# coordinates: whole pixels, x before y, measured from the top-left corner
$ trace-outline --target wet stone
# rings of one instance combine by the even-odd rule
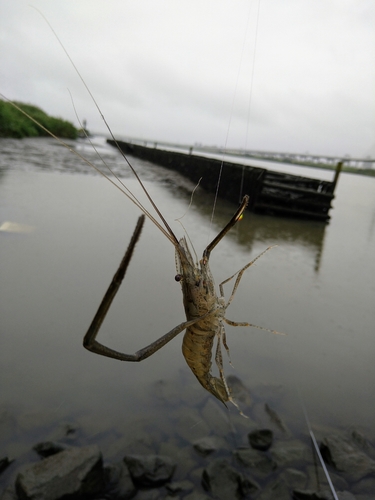
[[[16,490],[19,497],[23,499],[38,500],[56,500],[69,495],[74,495],[78,498],[85,495],[91,495],[100,492],[104,486],[104,481],[102,465],[102,458],[98,447],[95,445],[80,448],[72,447],[57,454],[42,460],[27,467],[19,473],[16,479]]]
[[[213,436],[207,436],[194,441],[193,444],[194,449],[202,456],[206,456],[210,454],[223,448],[227,448],[225,440],[219,437]]]
[[[127,456],[123,459],[129,469],[130,474],[135,484],[144,487],[152,487],[161,485],[170,480],[177,465],[169,457],[158,455],[148,455],[144,456],[140,455],[134,455],[132,456]]]
[[[13,487],[9,487],[5,489],[0,497],[0,500],[18,500],[18,496],[17,496],[15,491]]]
[[[293,490],[293,500],[334,500],[332,492],[328,489],[323,491],[303,490]],[[356,500],[356,497],[347,491],[342,492],[336,491],[336,494],[339,500]]]
[[[47,442],[42,442],[35,445],[33,448],[38,454],[40,456],[44,458],[54,455],[66,449],[66,445],[61,444],[61,443],[49,441],[45,441]]]
[[[124,462],[120,462],[109,466],[105,468],[106,483],[107,495],[113,500],[126,500],[131,498],[136,495],[136,490],[128,468]]]
[[[195,456],[194,458],[194,450],[191,449],[191,446],[180,447],[179,453],[175,455],[171,455],[170,453],[161,453],[161,449],[159,454],[168,456],[178,464],[178,465],[174,474],[174,480],[179,481],[187,478],[190,473],[193,469],[197,467],[197,461]]]
[[[159,500],[164,499],[164,497],[159,490],[140,490],[137,494],[135,500]]]
[[[272,448],[270,452],[272,457],[275,461],[279,467],[296,464],[300,465],[308,460],[310,455],[310,451],[308,447],[302,442],[293,440],[294,441],[280,441],[276,443]]]
[[[184,500],[212,500],[212,497],[210,497],[204,493],[198,492],[194,492],[184,497]]]
[[[258,489],[258,485],[246,478],[226,461],[225,459],[217,459],[210,462],[210,463],[204,470],[202,476],[202,484],[205,489],[213,494],[215,498],[220,500],[237,499],[241,499],[246,495],[255,493]]]
[[[276,462],[263,453],[257,451],[250,448],[240,448],[233,452],[238,461],[245,466],[251,469],[251,473],[258,476],[264,477],[273,472],[277,467]]]
[[[370,454],[372,453],[374,456],[374,451],[366,437],[359,431],[355,430],[353,430],[351,434],[351,437],[354,443],[361,449],[367,453]]]
[[[323,457],[327,463],[334,467],[336,470],[344,473],[345,477],[352,481],[358,481],[367,475],[375,473],[375,461],[364,452],[358,448],[355,442],[343,436],[337,435],[333,435],[323,439],[320,449]]]
[[[248,435],[249,442],[251,447],[258,450],[265,451],[269,449],[272,444],[273,438],[273,432],[268,429],[260,429],[262,430],[257,430],[250,433]]]
[[[292,488],[297,489],[302,489],[306,487],[307,475],[303,472],[296,469],[288,468],[279,474],[279,479],[284,480],[285,484]]]
[[[354,485],[352,489],[353,492],[356,496],[360,494],[373,494],[375,491],[375,478],[373,477],[368,477],[363,479]]]
[[[293,500],[330,500],[334,499],[330,491],[326,490],[327,491],[319,491],[321,492],[310,490],[294,490],[293,493]]]
[[[322,468],[315,469],[317,467],[312,465],[305,468],[308,475],[308,479],[306,489],[316,490],[321,489],[325,490],[329,490],[329,485],[326,477]],[[330,470],[329,474],[331,480],[334,487],[337,491],[343,491],[348,489],[348,482],[342,477],[338,474]]]
[[[338,495],[339,500],[356,500],[356,497],[351,493],[347,491],[342,491],[344,492],[337,492],[337,497]]]
[[[183,480],[183,481],[176,482],[172,482],[166,485],[166,488],[168,492],[172,495],[176,495],[181,492],[187,492],[191,491],[194,487],[194,485],[191,481],[187,480]]]
[[[272,482],[268,484],[257,498],[257,500],[290,500],[291,496],[289,487],[287,487],[283,481],[278,479],[278,480]]]

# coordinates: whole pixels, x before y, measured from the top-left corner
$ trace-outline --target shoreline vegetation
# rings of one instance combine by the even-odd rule
[[[50,135],[14,107],[11,102],[0,100],[0,137],[6,138],[44,137]],[[58,118],[50,116],[38,107],[33,105],[14,101],[15,104],[55,135],[62,138],[71,139],[77,139],[79,132],[71,122]]]
[[[13,106],[11,102],[6,102],[0,98],[0,138],[15,138],[38,137],[44,137],[50,135],[44,130],[38,126]],[[82,131],[74,127],[72,123],[63,119],[50,116],[38,107],[33,105],[14,101],[15,104],[50,131],[55,135],[61,138],[72,139],[76,139],[82,136]],[[273,159],[272,161],[292,165],[303,167],[308,167],[334,171],[336,166],[329,164],[320,164],[309,162],[299,162],[287,161]],[[375,169],[351,167],[344,164],[342,168],[342,172],[357,174],[367,176],[375,177]],[[247,157],[261,160],[265,158],[247,155]]]

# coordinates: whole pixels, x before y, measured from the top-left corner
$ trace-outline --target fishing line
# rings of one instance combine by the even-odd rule
[[[334,486],[331,479],[327,468],[323,458],[321,454],[319,446],[315,437],[305,404],[301,394],[301,389],[296,377],[297,376],[293,377],[292,386],[294,386],[294,391],[297,395],[298,401],[304,417],[308,432],[313,448],[312,452],[314,455],[314,449],[322,468],[327,481],[329,487],[332,493],[334,500],[339,500]],[[292,356],[297,357],[299,355],[296,351],[295,346],[292,341],[291,348]],[[285,363],[285,358],[282,362]],[[290,375],[289,378],[290,381]]]
[[[239,79],[243,63],[250,22],[250,18],[253,2],[250,3],[247,15],[246,26],[243,41],[240,58],[233,95],[227,130],[224,145],[224,150],[222,154],[216,190],[215,193],[213,207],[210,222],[210,228],[212,228],[221,180],[224,161],[225,160],[229,137],[231,128],[235,102],[238,92]],[[252,70],[251,74],[249,96],[248,104],[247,121],[245,144],[245,150],[247,146],[247,139],[249,127],[251,105],[253,89],[254,73],[255,62],[256,44],[258,33],[258,29],[260,14],[260,0],[258,0],[258,5],[256,17],[255,39],[251,65]],[[243,166],[242,178],[241,180],[239,201],[241,201],[242,197],[244,170]]]
[[[321,465],[332,493],[334,500],[339,500],[332,482],[328,471],[323,458],[321,454],[319,446],[317,442],[313,431],[311,425],[307,412],[306,408],[301,396],[300,391],[298,386],[296,386],[297,393],[304,416],[307,425],[311,440],[313,444],[316,453],[319,459]]]
[[[249,97],[248,101],[247,114],[246,127],[245,144],[244,148],[245,152],[247,151],[249,134],[250,123],[251,107],[252,103],[253,87],[255,68],[258,32],[260,13],[260,0],[258,0],[258,6],[257,10],[255,31],[254,40],[254,48],[253,50],[251,68],[252,68],[250,82]],[[241,201],[243,194],[244,174],[245,168],[244,164],[242,167],[242,171],[240,187],[239,202]]]

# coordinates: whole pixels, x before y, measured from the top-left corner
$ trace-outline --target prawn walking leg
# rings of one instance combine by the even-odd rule
[[[258,260],[262,256],[268,251],[274,247],[274,245],[268,247],[255,258],[241,269],[230,277],[223,281],[219,286],[221,297],[224,297],[224,290],[223,285],[227,283],[231,280],[236,276],[237,276],[231,295],[226,305],[225,309],[227,309],[232,301],[234,297],[239,284],[244,272]],[[275,334],[285,335],[284,333],[269,329],[256,325],[246,322],[238,322],[232,321],[226,318],[223,318],[224,321],[231,326],[237,326],[252,327]],[[229,349],[226,343],[226,338],[224,333],[222,341],[224,346],[227,351],[229,358]]]
[[[133,254],[136,244],[139,239],[145,219],[145,215],[141,215],[138,220],[137,224],[128,247],[119,267],[114,276],[108,289],[88,330],[84,337],[83,346],[90,351],[97,354],[124,361],[131,361],[138,362],[150,356],[165,345],[185,329],[191,326],[202,318],[199,318],[189,321],[184,322],[174,328],[151,344],[133,354],[125,354],[107,347],[97,341],[96,337],[112,303],[113,300],[121,285]]]

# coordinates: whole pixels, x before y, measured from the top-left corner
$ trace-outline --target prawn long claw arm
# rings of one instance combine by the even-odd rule
[[[116,272],[87,332],[84,337],[83,346],[88,350],[94,353],[123,361],[136,362],[142,361],[156,352],[183,331],[202,319],[202,317],[189,321],[186,321],[178,325],[170,331],[149,345],[133,354],[125,354],[103,345],[96,340],[97,335],[112,303],[121,285],[124,278],[135,248],[135,246],[139,239],[146,218],[142,214],[139,218],[131,239],[124,256]]]

